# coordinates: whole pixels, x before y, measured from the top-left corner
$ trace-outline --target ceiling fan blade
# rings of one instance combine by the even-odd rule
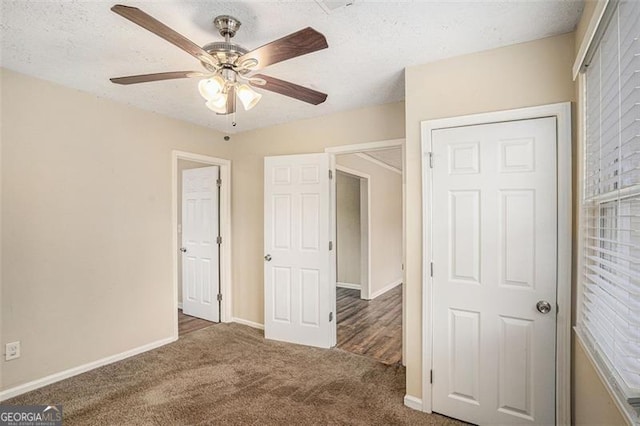
[[[227,93],[227,101],[226,110],[227,112],[223,114],[217,114],[220,115],[226,115],[231,114],[236,112],[236,99],[235,86],[229,86]]]
[[[149,82],[183,78],[198,77],[203,75],[203,73],[192,71],[178,71],[174,72],[169,72],[139,75],[111,78],[110,81],[116,84],[120,84],[125,85]]]
[[[123,5],[115,5],[110,9],[114,12],[144,28],[175,45],[193,56],[197,59],[215,65],[216,61],[213,57],[199,46],[141,10],[137,8]]]
[[[256,59],[259,63],[251,70],[258,70],[279,62],[324,49],[328,47],[326,39],[321,33],[309,27],[306,28],[264,45],[245,54],[238,59],[237,63],[241,63],[248,59]]]
[[[263,79],[266,83],[263,85],[253,84],[254,87],[259,88],[284,95],[290,97],[315,105],[323,103],[327,99],[327,94],[289,82],[261,74],[251,75],[251,78],[256,78]]]

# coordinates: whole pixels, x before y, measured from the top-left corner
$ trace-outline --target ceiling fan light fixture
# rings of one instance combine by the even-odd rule
[[[280,38],[250,51],[230,41],[242,24],[236,18],[226,15],[219,16],[214,19],[214,24],[225,40],[208,43],[201,47],[153,17],[136,7],[118,4],[110,8],[113,12],[164,39],[199,60],[205,71],[175,71],[129,76],[109,79],[114,83],[125,85],[184,78],[199,78],[198,91],[204,99],[208,108],[221,115],[236,114],[237,96],[245,110],[250,110],[260,101],[262,94],[256,92],[250,87],[253,86],[311,104],[318,105],[326,100],[326,94],[286,81],[260,74],[250,75],[254,72],[278,63],[327,48],[328,44],[324,36],[310,26]]]
[[[237,89],[237,95],[243,105],[244,109],[248,111],[256,105],[261,99],[262,95],[256,92],[247,85],[245,84],[240,84]]]
[[[220,76],[217,75],[211,78],[204,79],[199,82],[198,88],[200,93],[202,97],[208,101],[210,101],[214,99],[221,94],[224,88],[225,84],[225,80]]]
[[[205,105],[211,110],[219,114],[227,114],[227,94],[221,93],[213,98],[207,101]]]

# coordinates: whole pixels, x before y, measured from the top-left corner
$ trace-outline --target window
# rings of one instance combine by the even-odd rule
[[[640,39],[640,2],[631,0],[610,3],[602,37],[591,49],[585,73],[585,126],[584,175],[581,233],[583,241],[581,281],[582,293],[578,332],[608,377],[613,388],[636,409],[640,409]]]

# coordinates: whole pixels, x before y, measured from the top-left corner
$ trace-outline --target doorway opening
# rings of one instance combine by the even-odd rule
[[[328,348],[336,346],[340,317],[337,296],[337,242],[342,239],[337,235],[336,202],[336,171],[357,175],[357,167],[370,184],[363,194],[371,193],[369,212],[362,221],[368,239],[359,243],[367,255],[354,262],[361,273],[357,300],[369,306],[371,299],[377,299],[396,288],[400,295],[401,303],[393,310],[383,310],[383,314],[394,315],[400,323],[395,329],[400,344],[396,349],[396,359],[405,359],[404,353],[406,334],[402,325],[406,323],[404,304],[404,228],[404,192],[402,173],[404,139],[328,148],[322,153],[315,153],[264,157],[264,280],[265,338],[306,345]],[[367,329],[378,335],[380,341],[388,341],[389,337],[374,324]],[[352,325],[351,331],[357,334],[364,328],[366,321]],[[396,160],[397,166],[386,164],[384,159],[390,156],[391,150]],[[388,206],[394,206],[394,214],[388,213]],[[364,317],[374,317],[363,312]],[[361,266],[366,258],[366,266]]]
[[[337,348],[373,358],[386,364],[399,364],[403,362],[403,213],[402,140],[385,142],[347,147],[350,151],[340,152],[334,147],[336,176],[335,204],[336,208],[336,320]]]
[[[231,301],[230,214],[230,196],[229,191],[230,161],[181,151],[172,151],[172,214],[174,305],[174,338],[219,322],[229,322],[231,318]]]

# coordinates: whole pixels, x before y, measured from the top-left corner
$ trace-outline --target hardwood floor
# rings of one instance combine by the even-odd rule
[[[205,328],[215,324],[217,323],[212,322],[202,319],[190,316],[183,313],[182,309],[178,309],[178,320],[179,336],[182,336],[191,332]]]
[[[386,364],[394,364],[402,361],[402,286],[400,285],[375,299],[370,301],[360,299],[360,290],[337,288],[337,347],[350,352],[375,358]]]

